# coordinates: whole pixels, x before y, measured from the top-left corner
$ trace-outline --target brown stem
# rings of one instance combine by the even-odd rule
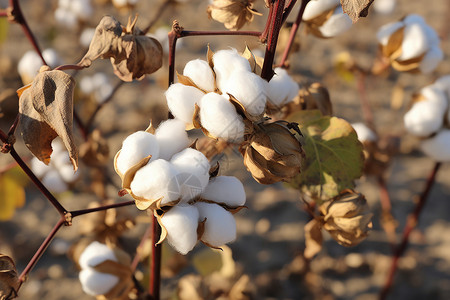
[[[8,143],[9,137],[8,139],[8,135],[5,132],[0,129],[0,140],[4,143]]]
[[[172,31],[170,31],[168,35],[169,47],[169,55],[168,59],[169,69],[168,82],[168,86],[170,86],[173,82],[174,84],[175,68],[175,63],[176,45],[179,34],[180,33],[176,32],[174,26],[173,27]]]
[[[15,131],[18,125],[20,117],[20,116],[19,112],[16,116],[16,117],[8,132],[8,136],[11,136],[15,134]]]
[[[72,218],[76,218],[75,217],[95,212],[106,210],[113,208],[117,208],[127,206],[134,205],[136,201],[132,200],[130,201],[102,206],[89,209],[85,209],[72,211],[70,213]]]
[[[401,242],[396,249],[391,264],[388,276],[384,286],[380,293],[379,300],[385,300],[392,286],[397,268],[399,259],[403,254],[407,248],[410,234],[417,224],[420,216],[432,187],[435,181],[436,176],[439,169],[442,163],[436,162],[434,167],[427,180],[425,187],[413,212],[413,213],[408,216],[407,222],[404,228]]]
[[[297,1],[298,0],[290,0],[286,6],[286,7],[283,13],[283,24],[284,24],[286,20],[290,14],[290,13],[295,5]],[[308,2],[310,0],[306,1]]]
[[[261,32],[255,31],[185,31],[183,30],[178,37],[180,38],[184,37],[193,36],[221,36],[225,35],[228,36],[252,36],[259,37],[261,34]]]
[[[153,231],[153,230],[152,226],[148,226],[148,227],[141,240],[137,248],[136,249],[136,253],[134,258],[132,262],[130,267],[132,272],[134,272],[136,269],[138,265],[141,258],[141,251],[144,246],[144,244],[148,238],[149,238]]]
[[[88,67],[84,66],[81,66],[77,64],[68,64],[66,65],[61,65],[55,68],[54,70],[61,70],[59,71],[68,70],[81,70]]]
[[[152,229],[152,258],[150,264],[150,280],[149,291],[150,295],[152,295],[154,300],[160,300],[160,292],[161,270],[161,256],[162,244],[157,244],[159,240],[161,232],[161,228],[155,216],[152,216],[152,221],[151,225]]]
[[[266,43],[267,41],[267,37],[269,33],[269,31],[271,27],[272,22],[271,21],[273,18],[274,11],[272,2],[270,2],[269,6],[269,10],[268,17],[266,22],[265,27],[259,38],[262,43]]]
[[[296,20],[291,29],[289,39],[287,44],[282,55],[281,61],[279,65],[282,68],[287,68],[286,62],[288,58],[298,30],[304,13],[305,8],[307,4],[310,0],[302,0],[301,6]]]

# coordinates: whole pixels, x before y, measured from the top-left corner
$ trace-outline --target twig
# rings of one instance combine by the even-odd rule
[[[150,262],[150,279],[149,292],[153,297],[153,299],[158,300],[160,299],[160,292],[161,270],[161,255],[162,245],[157,243],[159,240],[161,232],[161,229],[157,220],[155,216],[152,216],[152,221],[151,225],[152,231],[152,258]]]
[[[290,14],[297,1],[298,0],[290,0],[286,6],[286,7],[283,13],[283,25]],[[309,2],[309,1],[310,0],[306,1]],[[304,2],[303,0],[302,2]]]
[[[15,131],[18,125],[20,119],[20,115],[21,114],[17,113],[16,117],[8,132],[8,136],[11,136],[15,134]]]
[[[272,22],[271,21],[273,18],[274,11],[273,7],[273,3],[271,0],[269,6],[269,11],[268,16],[264,29],[261,34],[259,38],[262,43],[266,43],[267,41],[267,37],[269,33],[269,31],[271,27]]]
[[[436,162],[434,167],[428,178],[424,189],[415,208],[413,213],[408,216],[407,222],[404,228],[401,242],[396,249],[391,264],[388,276],[384,286],[380,293],[379,300],[385,300],[393,284],[394,278],[398,265],[399,258],[403,255],[408,245],[409,239],[410,234],[417,224],[422,211],[435,180],[438,171],[442,163]]]
[[[70,213],[73,219],[75,217],[95,212],[101,211],[113,208],[117,208],[127,206],[134,205],[136,201],[132,200],[130,201],[119,203],[103,206],[93,208],[89,209],[85,209],[72,211]]]
[[[55,68],[54,70],[61,70],[59,71],[68,70],[81,70],[87,68],[86,66],[81,66],[77,64],[69,64],[65,65],[61,65]]]

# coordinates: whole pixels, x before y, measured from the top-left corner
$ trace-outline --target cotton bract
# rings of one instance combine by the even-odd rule
[[[155,135],[157,141],[160,149],[159,154],[159,158],[169,160],[175,153],[179,152],[189,146],[190,142],[187,133],[185,129],[185,125],[183,121],[176,119],[172,119],[164,121],[160,124],[156,130]]]
[[[183,75],[187,76],[194,81],[197,86],[207,92],[213,92],[215,89],[215,81],[214,74],[209,64],[205,61],[200,59],[196,59],[188,62],[185,66],[183,71]]]
[[[439,131],[436,135],[421,142],[421,147],[422,151],[428,156],[432,158],[438,162],[445,162],[450,161],[450,129],[444,129]]]
[[[292,101],[297,95],[299,91],[299,87],[297,83],[291,78],[285,69],[281,68],[275,68],[275,74],[269,82],[267,89],[268,100],[273,106],[277,107],[281,107],[286,104]]]
[[[187,86],[180,83],[176,83],[171,85],[168,89],[165,94],[167,102],[169,109],[174,116],[179,119],[183,121],[187,124],[192,124],[193,117],[195,108],[195,104],[203,97],[204,93],[200,90],[196,88],[191,86]]]
[[[218,176],[211,179],[208,185],[204,191],[201,195],[202,198],[208,200],[231,207],[237,207],[242,206],[246,203],[246,198],[245,191],[243,185],[236,177],[232,176]]]

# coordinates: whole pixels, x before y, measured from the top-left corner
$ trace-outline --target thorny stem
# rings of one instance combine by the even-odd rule
[[[289,39],[287,44],[282,55],[280,66],[282,68],[287,68],[286,62],[288,58],[298,30],[305,10],[306,5],[307,5],[310,0],[302,0],[301,6],[296,20],[291,29]],[[290,7],[288,5],[288,7],[286,10]],[[287,19],[287,14],[286,17]]]
[[[132,262],[130,267],[132,272],[134,273],[141,258],[141,252],[145,242],[150,236],[152,234],[153,230],[152,226],[149,226],[141,239],[141,240],[137,248],[136,249],[136,253],[134,258]]]
[[[161,271],[161,256],[162,244],[157,244],[159,240],[161,232],[161,228],[155,216],[152,216],[152,221],[151,225],[152,231],[152,257],[150,263],[150,278],[149,291],[150,295],[152,295],[154,300],[160,300],[160,293]]]
[[[407,248],[410,234],[415,227],[418,223],[419,218],[435,180],[438,171],[442,163],[436,162],[427,180],[425,187],[413,212],[413,213],[408,216],[407,222],[404,228],[401,242],[396,249],[391,264],[388,276],[379,298],[381,300],[385,300],[392,286],[397,268],[399,259],[403,254]]]
[[[95,212],[116,208],[133,205],[135,204],[135,201],[133,200],[130,201],[102,206],[89,209],[85,209],[72,211],[70,213],[73,219],[75,217]]]

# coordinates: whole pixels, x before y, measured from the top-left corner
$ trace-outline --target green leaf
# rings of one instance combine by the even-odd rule
[[[0,176],[0,221],[5,221],[10,220],[13,216],[16,208],[21,207],[25,204],[25,192],[22,184],[17,181],[17,177],[13,176],[8,172]]]
[[[0,44],[2,44],[6,39],[8,34],[9,24],[6,18],[0,18]]]
[[[288,117],[288,121],[298,123],[304,137],[303,146],[306,155],[303,163],[302,172],[289,183],[289,185],[299,189],[316,200],[321,201],[328,200],[333,197],[338,195],[342,190],[354,187],[354,180],[358,178],[362,175],[364,164],[363,146],[359,141],[356,133],[350,124],[346,121],[336,117],[324,116],[317,110],[307,110],[295,113]]]

